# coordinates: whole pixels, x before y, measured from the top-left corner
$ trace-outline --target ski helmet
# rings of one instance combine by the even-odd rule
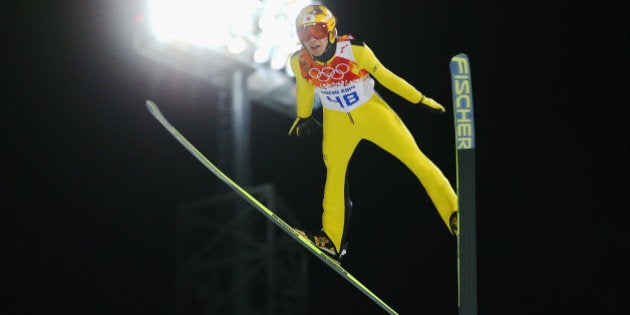
[[[296,28],[298,36],[301,41],[308,39],[311,35],[318,39],[320,39],[327,35],[330,43],[334,42],[337,34],[336,27],[336,19],[330,10],[326,7],[322,5],[310,5],[303,8],[298,15],[296,19]]]

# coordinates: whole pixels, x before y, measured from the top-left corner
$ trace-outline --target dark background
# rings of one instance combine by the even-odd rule
[[[455,169],[448,60],[460,51],[469,55],[472,67],[477,136],[478,314],[619,314],[627,305],[628,288],[625,258],[629,241],[626,231],[628,134],[622,126],[627,119],[627,6],[620,1],[602,1],[581,5],[568,1],[488,2],[452,1],[416,2],[410,1],[325,1],[337,16],[339,33],[352,33],[367,43],[386,66],[448,109],[440,118],[381,89],[381,93],[406,122],[420,146],[454,183]],[[24,1],[9,9],[5,41],[5,95],[2,108],[3,130],[4,259],[5,314],[173,314],[175,310],[175,210],[179,205],[213,194],[219,183],[146,112],[145,99],[156,100],[170,121],[211,160],[219,159],[213,107],[217,94],[206,83],[142,58],[131,47],[135,16],[144,9],[141,1]],[[343,265],[401,314],[456,314],[455,240],[447,234],[416,178],[396,160],[366,142],[358,148],[350,166],[350,183],[355,207],[351,227],[351,252]],[[303,221],[315,224],[319,221],[324,169],[320,156],[321,135],[299,140],[286,135],[292,119],[260,106],[254,106],[251,144],[253,184],[273,183]],[[329,305],[344,313],[381,314],[381,310],[317,259],[311,256],[312,313],[336,314]]]

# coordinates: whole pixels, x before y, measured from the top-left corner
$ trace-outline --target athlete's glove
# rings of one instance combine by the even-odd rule
[[[427,97],[423,95],[420,101],[422,104],[426,105],[425,109],[426,109],[433,113],[437,115],[441,115],[445,112],[445,108],[441,105],[431,98]]]
[[[321,128],[321,125],[314,117],[310,116],[306,118],[297,117],[289,131],[289,135],[294,134],[299,137],[304,136],[308,136],[318,128]]]

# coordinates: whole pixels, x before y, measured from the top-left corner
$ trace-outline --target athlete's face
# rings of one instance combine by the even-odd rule
[[[321,56],[324,52],[326,48],[328,43],[328,39],[327,36],[323,38],[319,39],[314,38],[316,37],[310,36],[310,38],[302,42],[303,46],[308,50],[310,54],[316,57],[317,57]]]

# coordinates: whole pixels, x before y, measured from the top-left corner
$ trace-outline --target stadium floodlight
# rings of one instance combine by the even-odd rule
[[[148,0],[148,18],[151,29],[156,39],[162,42],[192,45],[229,53],[241,61],[259,64],[267,64],[271,68],[279,70],[286,69],[286,61],[289,57],[299,46],[299,42],[294,30],[294,20],[301,8],[315,2],[307,0],[152,0]],[[292,75],[291,71],[286,71],[287,75]]]

